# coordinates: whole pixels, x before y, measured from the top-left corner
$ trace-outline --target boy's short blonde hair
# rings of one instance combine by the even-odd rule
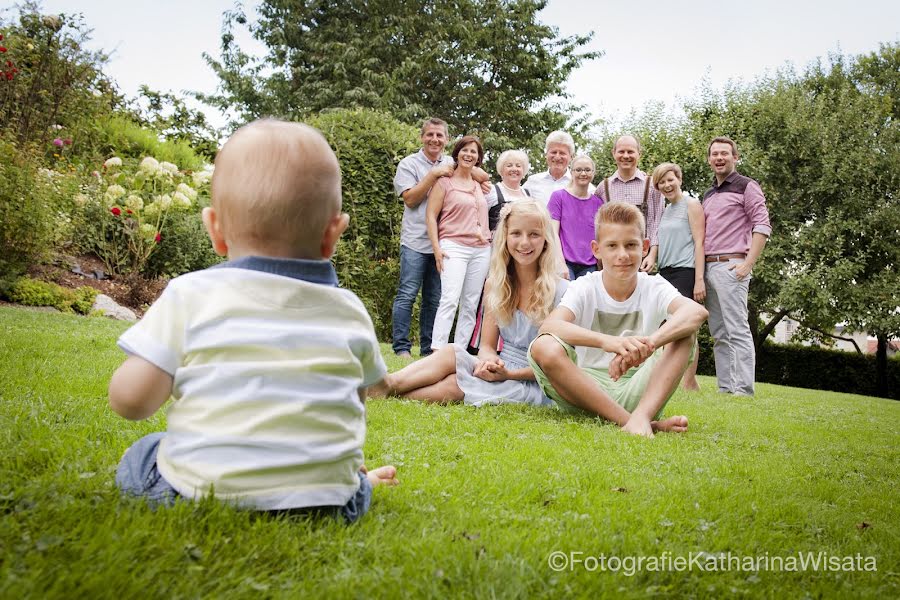
[[[230,244],[239,244],[261,255],[322,259],[321,244],[327,225],[341,211],[341,172],[336,156],[320,132],[304,124],[264,118],[246,125],[235,132],[217,155],[211,186],[212,205],[217,215],[223,235]]]
[[[645,237],[645,220],[640,210],[636,206],[626,202],[608,202],[599,209],[595,218],[595,235],[598,242],[600,242],[600,228],[602,224],[609,224],[632,225],[636,226],[640,233],[641,237]]]
[[[679,182],[683,182],[683,175],[681,167],[678,164],[669,162],[665,162],[657,166],[652,173],[652,183],[654,188],[658,190],[659,182],[668,172],[673,172],[679,181]]]

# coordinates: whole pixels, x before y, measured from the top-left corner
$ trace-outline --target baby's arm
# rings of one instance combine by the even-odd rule
[[[108,392],[110,407],[118,414],[130,420],[140,420],[150,417],[165,403],[172,393],[173,381],[172,376],[155,365],[137,356],[132,355],[116,370],[111,379]]]

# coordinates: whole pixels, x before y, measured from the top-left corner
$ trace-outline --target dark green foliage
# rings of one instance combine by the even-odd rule
[[[399,160],[418,149],[418,128],[398,122],[389,115],[369,110],[327,110],[306,122],[322,132],[336,153],[342,170],[343,211],[350,215],[350,223],[338,246],[334,261],[341,286],[355,292],[364,302],[373,320],[379,339],[391,339],[391,310],[399,279],[399,238],[403,205],[393,190],[393,179]]]
[[[876,387],[876,356],[807,346],[774,344],[767,342],[757,354],[756,381],[801,388],[825,390],[872,396],[881,396],[900,400],[900,359],[895,358],[887,361],[887,393],[882,395]],[[703,335],[701,329],[700,344],[701,352],[698,374],[716,376],[712,347],[712,338]]]
[[[258,4],[259,21],[249,23],[242,9],[226,13],[220,60],[205,57],[220,79],[220,94],[202,98],[221,109],[236,110],[244,121],[266,114],[297,118],[330,108],[359,107],[383,110],[406,122],[416,122],[427,116],[437,116],[449,121],[454,134],[474,133],[481,136],[490,152],[516,147],[538,149],[549,131],[562,128],[581,108],[567,104],[566,82],[572,70],[602,53],[580,51],[593,35],[560,37],[556,28],[540,23],[538,14],[546,5],[545,1],[456,0],[452,1],[418,0],[375,2],[363,0],[295,2],[267,0]],[[241,50],[235,41],[234,28],[244,26],[268,49],[265,57],[252,57]],[[571,128],[583,129],[585,119],[578,119]]]
[[[37,171],[38,159],[29,151],[0,139],[0,277],[23,273],[27,265],[45,256],[53,246],[57,216],[54,205],[58,194],[51,181]]]
[[[90,313],[95,299],[99,292],[94,288],[86,286],[75,289],[67,289],[53,283],[24,277],[17,280],[10,289],[6,292],[6,296],[10,301],[28,306],[42,306],[53,307],[63,312],[76,312],[82,314]]]
[[[206,232],[199,212],[192,213],[184,212],[172,212],[167,215],[163,238],[155,251],[150,257],[142,274],[151,278],[162,276],[173,277],[192,271],[201,270],[225,260],[214,252]]]

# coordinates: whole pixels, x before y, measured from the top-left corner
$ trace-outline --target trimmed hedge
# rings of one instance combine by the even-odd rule
[[[337,155],[342,171],[343,211],[350,215],[350,223],[337,248],[334,261],[341,286],[351,290],[363,301],[372,319],[379,339],[388,342],[391,338],[392,306],[399,282],[399,238],[403,209],[403,205],[394,192],[393,181],[397,165],[402,158],[418,149],[419,130],[414,126],[402,123],[386,114],[370,110],[339,109],[324,112],[310,118],[307,123],[321,131]],[[410,334],[418,331],[416,313]]]
[[[806,346],[777,344],[767,342],[757,354],[756,381],[809,389],[816,389],[873,396],[877,396],[875,356]],[[697,373],[714,376],[715,372],[712,350],[712,340],[708,335],[704,336],[705,326],[700,335],[701,357]],[[900,400],[900,359],[888,358],[887,365],[888,398]]]
[[[47,306],[56,308],[63,312],[75,312],[81,314],[89,314],[93,306],[94,301],[99,293],[95,288],[85,286],[74,289],[68,289],[53,283],[23,277],[18,279],[4,295],[12,302],[28,306]]]

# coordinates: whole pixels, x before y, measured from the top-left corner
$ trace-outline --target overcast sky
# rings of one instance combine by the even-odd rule
[[[581,67],[570,79],[568,89],[576,103],[585,104],[594,116],[616,120],[654,100],[675,108],[679,97],[691,97],[705,77],[717,89],[731,79],[750,80],[791,63],[800,69],[815,58],[839,50],[850,55],[876,50],[880,42],[900,41],[900,2],[885,0],[836,1],[832,0],[755,0],[749,3],[700,0],[679,3],[650,0],[640,3],[587,0],[551,0],[541,14],[544,22],[558,27],[560,34],[565,36],[595,31],[589,50],[604,50],[604,56]],[[164,0],[123,2],[119,0],[43,0],[45,12],[82,13],[93,30],[93,46],[112,53],[107,72],[127,95],[134,95],[143,82],[160,91],[214,91],[217,80],[200,55],[205,51],[217,56],[223,12],[235,5],[235,0]],[[211,115],[218,125],[224,121]]]

